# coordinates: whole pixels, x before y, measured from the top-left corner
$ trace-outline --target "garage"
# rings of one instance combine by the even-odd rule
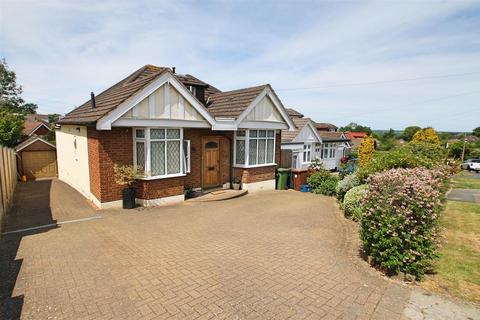
[[[31,137],[23,142],[15,148],[17,152],[17,162],[20,176],[24,175],[30,180],[45,178],[49,178],[57,176],[57,167],[56,146],[39,137]]]

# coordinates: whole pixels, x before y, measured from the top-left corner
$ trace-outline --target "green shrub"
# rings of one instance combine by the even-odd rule
[[[312,192],[319,194],[327,195],[328,196],[335,195],[336,186],[337,186],[338,179],[329,172],[325,170],[319,170],[311,175],[307,180],[307,182],[312,188]]]
[[[362,213],[361,202],[365,195],[369,185],[364,184],[362,185],[356,186],[352,188],[346,192],[343,202],[342,207],[344,211],[345,216],[351,218],[356,221],[360,221],[362,217]]]
[[[445,155],[443,148],[437,145],[426,143],[408,143],[393,150],[385,152],[376,152],[372,160],[357,171],[357,175],[361,181],[365,181],[371,175],[380,172],[395,168],[409,168],[424,167],[430,169],[443,163]]]
[[[350,175],[346,175],[343,179],[339,181],[337,185],[336,190],[337,200],[342,201],[346,193],[352,188],[356,186],[360,185],[360,181],[356,175],[357,174],[348,174]]]
[[[414,275],[419,280],[431,267],[437,256],[437,238],[438,216],[441,210],[442,189],[445,184],[446,173],[436,170],[431,170],[424,168],[415,168],[413,169],[393,169],[372,175],[368,179],[368,190],[362,202],[361,237],[365,253],[371,256],[374,264],[378,265],[389,274],[396,274],[403,272]]]

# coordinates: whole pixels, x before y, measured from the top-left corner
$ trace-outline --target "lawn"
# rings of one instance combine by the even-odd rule
[[[480,204],[449,201],[441,219],[441,223],[444,228],[445,242],[441,250],[441,257],[438,263],[435,275],[427,278],[423,285],[427,288],[454,296],[463,299],[474,302],[480,302]]]
[[[473,175],[479,175],[480,177],[480,174],[473,173],[461,172],[461,173],[455,176],[452,180],[452,187],[458,189],[480,189],[480,178],[472,178]]]

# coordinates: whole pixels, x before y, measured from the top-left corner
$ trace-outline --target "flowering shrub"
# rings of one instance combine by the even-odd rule
[[[369,136],[363,138],[359,147],[359,162],[360,166],[363,166],[370,162],[373,157],[375,150],[375,141],[373,137]]]
[[[336,186],[338,181],[337,177],[336,177],[331,174],[326,170],[319,170],[308,177],[307,182],[312,188],[312,192],[325,195],[330,196],[335,194]]]
[[[410,143],[395,149],[384,152],[377,152],[369,163],[359,168],[357,175],[361,181],[365,181],[370,175],[380,172],[395,168],[412,168],[419,167],[432,168],[441,164],[444,160],[444,150],[439,146],[433,144],[421,143]]]
[[[360,221],[362,217],[362,209],[361,204],[364,197],[368,189],[368,185],[364,184],[362,185],[356,186],[350,189],[345,195],[342,206],[344,213],[346,217],[350,217],[356,221]]]
[[[348,174],[350,175],[346,175],[343,179],[339,181],[336,187],[336,191],[337,199],[341,200],[342,201],[346,193],[352,188],[356,186],[360,185],[360,181],[356,175],[357,174]]]
[[[440,140],[438,136],[433,128],[423,128],[425,129],[418,130],[414,135],[412,139],[412,142],[423,142],[433,144],[440,145]]]
[[[372,175],[367,180],[369,187],[361,206],[363,213],[361,224],[361,237],[365,252],[372,257],[373,262],[390,274],[396,274],[403,272],[414,275],[420,279],[430,267],[437,256],[437,240],[436,235],[438,219],[442,204],[441,200],[442,194],[441,190],[445,183],[446,174],[439,170],[431,170],[424,168],[415,168],[413,169],[394,169]]]

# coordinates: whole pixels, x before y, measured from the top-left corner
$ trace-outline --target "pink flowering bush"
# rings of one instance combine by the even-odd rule
[[[401,272],[413,275],[419,280],[431,267],[437,256],[437,236],[438,220],[442,207],[442,201],[445,183],[449,175],[442,170],[434,170],[419,167],[411,169],[393,169],[370,176],[367,181],[368,185],[368,190],[362,202],[361,238],[366,255],[372,256],[372,262],[389,274],[397,274]]]

